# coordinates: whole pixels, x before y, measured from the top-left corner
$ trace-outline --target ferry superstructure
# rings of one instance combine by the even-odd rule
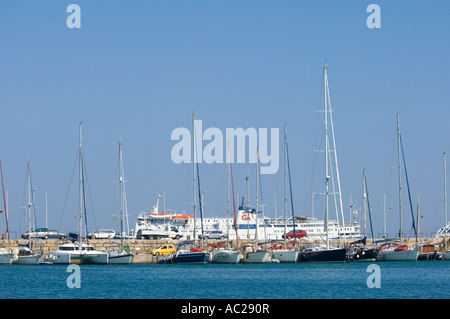
[[[234,218],[218,217],[204,217],[203,222],[204,230],[220,230],[229,236],[230,240],[236,240],[236,229],[239,239],[255,239],[256,229],[258,228],[257,238],[261,240],[282,240],[285,233],[293,230],[295,222],[295,230],[304,230],[310,239],[322,239],[326,237],[325,225],[325,221],[314,218],[304,217],[296,217],[294,221],[291,218],[286,221],[286,229],[284,218],[273,218],[262,216],[260,211],[257,219],[255,209],[240,206],[236,218],[236,228]],[[150,212],[141,212],[138,216],[138,220],[135,225],[134,234],[136,238],[144,238],[143,234],[148,231],[167,235],[159,237],[170,237],[176,239],[181,239],[192,240],[194,237],[194,216],[185,213],[181,214],[174,212],[158,212],[158,202]],[[360,226],[357,222],[347,223],[343,225],[334,220],[328,220],[329,239],[361,239]],[[201,233],[201,224],[196,225],[196,237]],[[256,219],[258,222],[258,227],[256,227]]]

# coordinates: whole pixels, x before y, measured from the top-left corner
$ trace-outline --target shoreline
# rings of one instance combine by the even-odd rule
[[[151,253],[152,250],[163,244],[177,244],[184,240],[174,240],[170,239],[160,240],[135,239],[124,240],[124,245],[134,256],[134,264],[150,264],[155,263],[164,256],[153,256]],[[39,246],[44,255],[49,251],[53,251],[57,250],[58,246],[69,241],[68,240],[48,239],[39,239]],[[114,239],[89,239],[89,244],[93,245],[98,250],[103,251],[107,251],[109,246],[120,243],[120,240]],[[9,248],[9,243],[13,249],[17,248],[28,243],[28,239],[11,239],[8,244],[8,239],[0,239],[0,248]],[[434,245],[437,251],[441,251],[444,242],[444,238],[418,238],[418,244],[430,244]],[[313,240],[309,239],[297,241],[298,247],[303,248],[320,245],[324,245],[324,241],[320,239]],[[205,240],[205,247],[210,253],[218,243],[227,243],[222,240]],[[283,244],[283,240],[272,242],[261,241],[259,241],[263,249],[267,249],[276,244]],[[330,245],[344,247],[344,240],[330,240]],[[411,247],[415,246],[415,239],[405,239],[402,241]],[[254,240],[239,240],[239,246],[247,243],[254,244]],[[367,239],[367,247],[374,248],[373,240]],[[232,240],[230,243],[232,247],[236,247],[236,241]],[[356,241],[356,239],[347,240],[347,246],[352,242]],[[376,242],[384,239],[375,239]],[[287,241],[288,245],[291,244],[291,241]]]

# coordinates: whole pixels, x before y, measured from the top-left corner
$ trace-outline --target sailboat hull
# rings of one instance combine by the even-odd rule
[[[212,253],[212,263],[239,263],[243,257],[242,254],[236,251],[224,250],[220,250]]]
[[[272,254],[272,258],[275,259],[279,260],[280,263],[293,263],[297,262],[299,252],[295,250],[274,250]]]
[[[3,265],[8,264],[8,265],[12,264],[13,260],[13,254],[11,253],[0,253],[0,264]]]
[[[97,252],[90,252],[88,253],[83,253],[79,255],[79,260],[81,264],[108,264],[108,255],[107,253]]]
[[[362,248],[364,249],[360,249],[355,252],[351,254],[347,255],[347,261],[367,262],[370,262],[377,261],[377,253],[376,249],[366,249]]]
[[[14,264],[25,265],[35,265],[39,264],[41,257],[41,255],[31,255],[27,256],[18,256],[18,259],[13,262]]]
[[[346,249],[316,249],[318,250],[301,251],[298,261],[302,262],[345,262],[346,258]]]
[[[447,252],[444,252],[442,256],[443,260],[450,260],[450,251],[445,251]]]
[[[133,254],[123,253],[125,254],[109,255],[108,262],[110,264],[132,264],[134,259],[134,255]]]
[[[379,261],[417,261],[419,253],[418,251],[413,249],[409,249],[409,250],[400,251],[392,250],[388,250],[384,251],[382,250],[378,252],[377,259]]]
[[[210,262],[211,257],[209,253],[201,252],[181,252],[183,253],[177,252],[172,258],[172,263],[193,264],[205,264]]]
[[[44,259],[44,261],[52,264],[70,264],[71,262],[71,254],[66,252],[55,251],[51,251],[47,253]]]
[[[257,251],[255,252],[250,252],[243,255],[243,258],[241,262],[246,263],[266,263],[270,261],[270,255],[268,252],[264,251]]]

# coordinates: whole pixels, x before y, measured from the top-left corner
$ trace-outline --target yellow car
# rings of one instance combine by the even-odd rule
[[[165,255],[169,255],[176,251],[176,247],[174,245],[170,244],[165,244],[161,245],[157,248],[152,250],[152,255],[154,256]]]

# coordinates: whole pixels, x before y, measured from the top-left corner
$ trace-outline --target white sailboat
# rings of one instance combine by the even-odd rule
[[[82,124],[80,121],[79,126],[79,150],[78,154],[79,168],[79,233],[78,237],[79,243],[69,243],[60,245],[56,251],[51,251],[46,254],[45,261],[55,264],[79,263],[84,264],[108,264],[108,253],[102,251],[98,251],[91,245],[88,242],[86,219],[85,186],[84,188],[84,164],[82,146]],[[86,244],[83,241],[83,219],[84,220]]]
[[[267,251],[263,250],[258,247],[258,203],[258,187],[259,165],[258,166],[259,158],[259,146],[257,146],[256,155],[257,153],[256,160],[256,217],[255,244],[253,245],[244,245],[242,253],[243,257],[241,262],[246,263],[268,263],[271,259],[271,255]]]
[[[1,163],[1,158],[0,161],[0,173],[2,188],[3,201],[3,205],[4,207],[3,212],[5,216],[6,234],[8,242],[8,246],[11,247],[10,242],[9,230],[7,214],[7,209],[5,195],[3,179],[3,175]],[[1,248],[0,251],[0,265],[8,265],[12,264],[15,255],[13,253],[11,248]]]
[[[377,255],[377,261],[417,261],[419,253],[418,250],[409,248],[408,245],[401,243],[403,242],[402,229],[402,211],[401,176],[401,169],[400,148],[402,151],[403,157],[404,158],[400,129],[399,119],[399,115],[397,112],[397,132],[398,154],[398,164],[399,186],[399,205],[400,225],[399,236],[400,240],[400,244],[394,243],[386,243],[379,248]],[[414,229],[414,217],[413,220],[413,225]],[[405,171],[406,173],[406,166]]]
[[[272,251],[272,258],[279,260],[282,263],[293,263],[297,262],[299,252],[296,247],[295,224],[293,222],[294,228],[294,245],[293,249],[288,249],[286,234],[287,234],[287,213],[286,209],[287,193],[286,189],[287,185],[287,176],[286,167],[288,162],[287,155],[288,154],[287,149],[287,125],[285,125],[284,130],[285,143],[284,144],[284,234],[285,232],[284,241],[284,247],[281,249],[277,249]],[[293,219],[294,221],[294,215],[292,193],[292,188],[290,182],[291,198],[291,208]],[[290,173],[289,178],[290,180]]]
[[[324,91],[324,111],[325,119],[324,123],[325,129],[325,187],[326,203],[324,224],[326,235],[326,246],[311,247],[302,250],[299,259],[302,262],[345,262],[346,256],[346,248],[331,247],[329,240],[329,181],[332,180],[332,185],[334,190],[334,181],[333,174],[330,175],[330,169],[333,173],[333,168],[329,162],[330,152],[334,151],[335,167],[335,171],[337,179],[339,200],[339,205],[342,221],[342,225],[344,225],[344,220],[342,208],[342,200],[341,196],[339,172],[337,163],[336,144],[334,135],[334,131],[331,107],[326,65],[323,67]],[[333,150],[330,150],[329,132],[328,125],[328,113],[330,118],[329,121],[331,128],[333,146]],[[336,198],[335,196],[336,212],[337,210]]]
[[[34,195],[32,195],[31,176],[30,166],[30,162],[28,159],[27,164],[27,177],[28,199],[27,207],[28,211],[28,230],[30,235],[28,243],[26,247],[19,248],[17,255],[17,259],[12,263],[16,264],[35,265],[39,264],[42,254],[39,252],[37,253],[34,251],[39,250],[38,238],[36,237],[34,242],[31,236],[32,228],[32,222],[35,227],[36,226],[34,222],[36,217],[35,214]],[[32,247],[36,245],[38,247]]]
[[[14,255],[9,249],[1,248],[0,251],[0,265],[11,265],[14,259]]]
[[[170,261],[173,263],[205,264],[211,262],[211,254],[205,251],[203,243],[204,243],[203,214],[199,176],[198,163],[197,157],[196,136],[196,127],[195,112],[193,116],[192,153],[193,173],[193,199],[194,221],[194,237],[193,246],[189,249],[180,249],[180,247],[186,246],[192,243],[180,243],[177,248],[177,251],[170,257]],[[201,228],[202,232],[201,237],[202,242],[201,247],[197,247],[196,242],[197,242],[196,233],[196,187],[197,189],[196,180],[198,184],[198,192],[200,209],[201,223]]]
[[[119,142],[119,171],[120,205],[120,246],[116,248],[112,249],[108,252],[108,259],[110,264],[132,264],[134,259],[134,255],[124,250],[123,235],[123,229],[124,213],[127,218],[128,217],[126,199],[125,184],[124,178],[123,163],[121,142]]]
[[[238,251],[234,250],[230,248],[230,226],[227,222],[227,248],[219,248],[212,252],[212,256],[211,263],[239,263],[244,256]],[[230,165],[227,165],[227,221],[229,218],[229,204],[230,200],[229,191],[230,186],[229,184],[230,176],[229,172],[231,171],[231,160],[229,161]],[[234,185],[233,187],[233,201],[234,211],[235,213],[234,190]],[[228,146],[228,154],[230,154],[229,149],[229,143]],[[238,243],[238,236],[237,241]],[[236,228],[236,222],[235,225]]]
[[[366,232],[367,224],[367,209],[369,210],[370,228],[371,229],[372,241],[373,243],[373,230],[372,223],[371,214],[368,195],[366,175],[364,167],[363,172],[363,193],[364,229],[364,233],[363,238],[351,243],[350,244],[347,250],[347,261],[358,261],[371,262],[377,260],[376,256],[377,250],[373,248],[367,248],[366,244],[367,238]]]

